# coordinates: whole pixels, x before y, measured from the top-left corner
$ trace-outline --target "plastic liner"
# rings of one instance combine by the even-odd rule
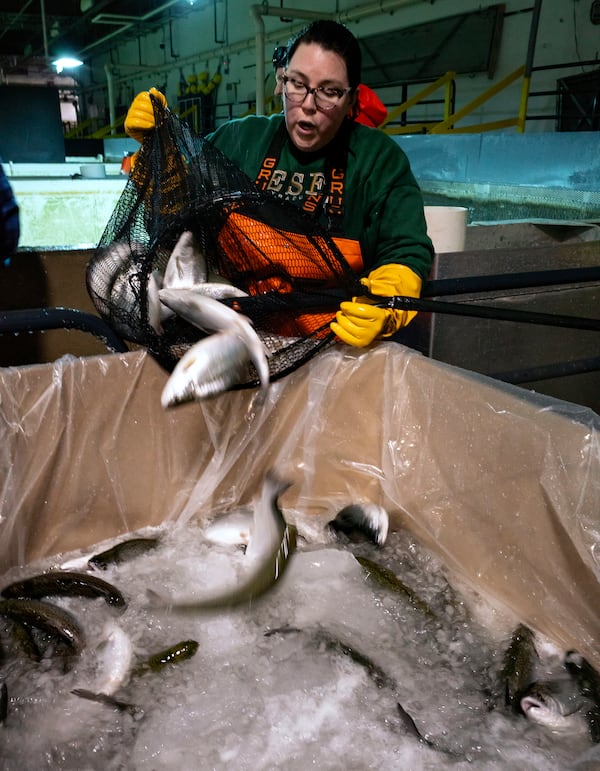
[[[234,391],[204,404],[189,404],[165,413],[160,407],[160,393],[168,376],[152,357],[140,351],[0,370],[0,566],[4,568],[81,547],[145,526],[169,520],[183,522],[249,502],[271,466],[293,483],[280,501],[288,519],[324,524],[340,506],[352,501],[372,501],[388,508],[394,527],[406,527],[444,560],[449,570],[488,599],[566,648],[575,648],[600,666],[600,593],[598,556],[600,496],[599,417],[588,409],[519,389],[427,358],[399,344],[386,343],[366,352],[339,346],[324,351],[299,370],[273,384],[263,405],[253,390]]]

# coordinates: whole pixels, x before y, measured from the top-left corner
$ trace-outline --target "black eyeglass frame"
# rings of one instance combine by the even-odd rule
[[[320,86],[311,88],[301,81],[291,77],[284,73],[282,79],[284,92],[287,98],[292,102],[303,103],[310,93],[314,97],[316,106],[323,110],[331,110],[338,106],[344,96],[352,92],[354,88],[350,87],[343,89],[326,86]],[[325,104],[320,103],[319,98],[327,90],[334,92],[338,102],[334,102]],[[296,94],[290,96],[287,92],[286,87],[288,82],[292,82],[297,87],[302,87],[305,91],[304,95]]]

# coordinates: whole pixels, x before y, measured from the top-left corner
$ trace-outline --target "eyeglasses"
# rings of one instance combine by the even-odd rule
[[[310,93],[314,97],[316,106],[322,110],[330,110],[339,105],[344,96],[352,91],[352,88],[339,89],[326,86],[322,86],[311,88],[304,83],[288,76],[284,74],[283,79],[285,96],[290,102],[297,103],[302,103]]]

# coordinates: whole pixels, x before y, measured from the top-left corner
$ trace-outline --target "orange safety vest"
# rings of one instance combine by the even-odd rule
[[[220,247],[226,255],[234,270],[243,271],[250,262],[253,268],[253,275],[246,287],[249,294],[255,296],[270,292],[288,293],[293,291],[293,278],[323,281],[334,286],[337,278],[321,255],[326,254],[334,264],[339,261],[327,239],[321,236],[308,236],[268,225],[233,209],[230,213],[218,237]],[[283,319],[278,319],[275,331],[279,334],[293,336],[301,334],[327,333],[329,324],[334,317],[334,313],[313,312],[300,314],[287,322]],[[255,182],[263,189],[267,187],[278,160],[287,133],[283,123],[263,161]],[[329,214],[340,220],[343,209],[343,193],[345,177],[345,168],[334,168],[330,176],[327,205]],[[364,267],[360,244],[357,240],[332,235],[332,241],[355,273],[360,274]],[[314,200],[308,199],[305,207],[314,214],[322,207],[314,205]]]

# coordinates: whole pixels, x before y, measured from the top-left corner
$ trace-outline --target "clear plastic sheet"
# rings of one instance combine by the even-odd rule
[[[598,666],[600,662],[600,593],[598,556],[600,497],[599,417],[586,408],[542,396],[431,360],[396,343],[386,343],[366,352],[335,345],[271,387],[263,404],[254,390],[233,391],[204,404],[189,404],[164,413],[159,396],[168,375],[144,352],[60,360],[55,363],[0,370],[0,569],[82,547],[149,525],[206,516],[249,502],[271,467],[293,483],[280,500],[287,519],[325,523],[348,502],[371,501],[387,507],[395,527],[408,527],[423,544],[441,556],[450,571],[500,607],[510,609],[524,622],[566,648],[575,647]]]

